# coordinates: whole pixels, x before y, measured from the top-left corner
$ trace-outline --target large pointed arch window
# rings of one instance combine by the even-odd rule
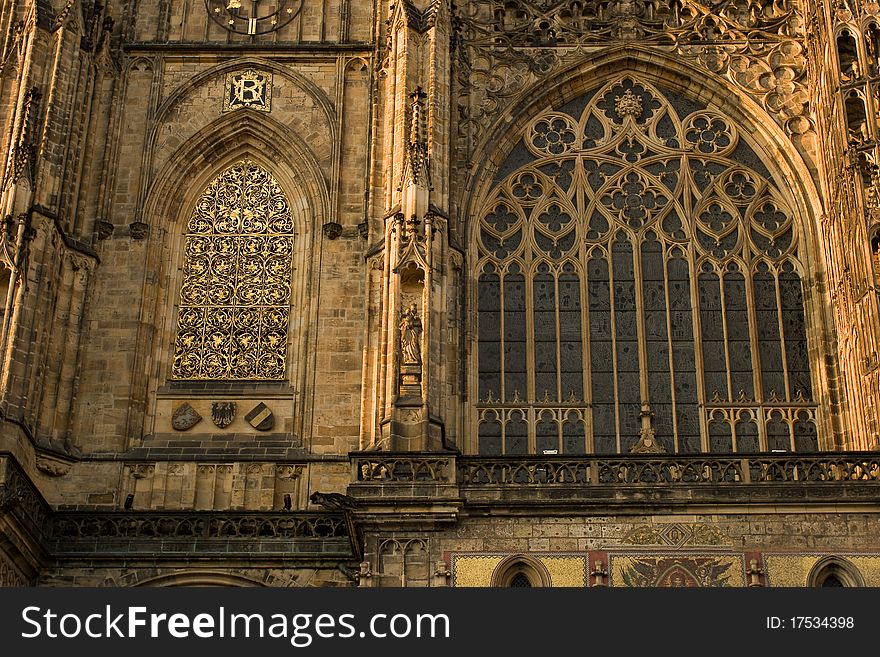
[[[626,453],[635,447],[649,415],[659,444],[668,452],[817,450],[817,422],[808,352],[798,233],[792,209],[778,182],[728,118],[709,108],[629,75],[531,121],[518,144],[500,168],[478,219],[475,305],[477,313],[476,448],[482,454]]]
[[[293,223],[288,201],[281,187],[270,173],[253,162],[244,160],[227,169],[211,182],[198,201],[187,226],[184,250],[183,278],[178,309],[178,322],[172,368],[172,378],[191,380],[278,380],[284,378],[290,308],[293,243]]]

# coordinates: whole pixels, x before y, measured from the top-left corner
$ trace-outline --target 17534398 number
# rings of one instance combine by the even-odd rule
[[[794,629],[798,630],[811,629],[854,629],[854,617],[848,616],[794,616],[786,618],[775,616],[768,616],[766,620],[766,625],[767,629]]]

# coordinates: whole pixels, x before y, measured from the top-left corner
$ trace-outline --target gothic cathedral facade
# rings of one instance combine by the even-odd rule
[[[4,585],[479,586],[880,586],[880,4],[865,0],[4,0],[0,2],[2,165],[0,257],[0,583]]]

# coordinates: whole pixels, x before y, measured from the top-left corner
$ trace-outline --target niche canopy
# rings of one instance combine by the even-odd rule
[[[213,20],[230,32],[247,35],[255,35],[266,34],[284,27],[300,14],[305,0],[238,0],[205,0],[206,7]]]

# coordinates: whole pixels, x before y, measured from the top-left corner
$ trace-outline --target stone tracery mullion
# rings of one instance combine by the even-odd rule
[[[664,296],[667,310],[666,315],[667,343],[669,351],[668,359],[670,382],[670,397],[672,408],[673,442],[676,453],[683,450],[680,414],[687,411],[683,408],[685,402],[679,398],[677,381],[686,379],[686,374],[677,372],[676,363],[676,342],[673,324],[674,311],[670,291],[671,286],[670,263],[676,259],[674,251],[682,247],[663,239],[663,266]],[[694,324],[695,314],[691,309],[690,314],[690,328],[692,336],[697,334]],[[697,349],[698,341],[691,339],[695,347],[694,358],[694,369],[699,361],[699,353]],[[694,286],[689,283],[688,288],[688,297],[691,307],[695,307],[692,299]],[[697,404],[701,404],[699,392],[700,388],[698,385],[695,392]],[[690,259],[683,258],[686,265],[690,268]],[[693,281],[693,277],[689,270],[689,281]],[[702,427],[704,423],[699,421],[698,426]]]
[[[635,296],[636,339],[637,343],[639,370],[639,405],[650,402],[649,381],[649,368],[647,351],[648,347],[647,340],[646,317],[644,293],[644,277],[642,255],[642,245],[644,238],[644,232],[640,237],[636,237],[632,243],[634,280],[633,287]],[[668,307],[665,312],[668,316]]]
[[[778,268],[773,268],[773,276],[775,287],[778,321],[778,327],[780,339],[781,358],[784,377],[785,390],[784,391],[786,401],[791,401],[795,398],[791,390],[791,385],[788,373],[788,366],[786,352],[786,339],[783,320],[783,311],[781,295],[781,289]]]
[[[694,380],[696,384],[696,399],[700,410],[699,425],[701,451],[709,451],[709,424],[711,420],[706,410],[709,399],[709,393],[704,383],[705,359],[702,337],[703,333],[700,298],[700,283],[701,265],[693,239],[685,247],[685,260],[688,268],[692,334],[694,349]],[[686,199],[686,203],[690,205],[690,199]]]
[[[751,267],[744,267],[743,273],[747,303],[748,323],[751,353],[753,361],[752,374],[753,387],[752,400],[756,404],[762,406],[767,402],[763,393],[762,368],[760,364],[762,356],[760,349],[760,339],[758,335],[758,324],[756,310],[756,302],[754,290],[754,276]],[[760,428],[764,423],[759,423],[759,442],[762,438]],[[736,445],[737,435],[734,431],[734,440]]]

